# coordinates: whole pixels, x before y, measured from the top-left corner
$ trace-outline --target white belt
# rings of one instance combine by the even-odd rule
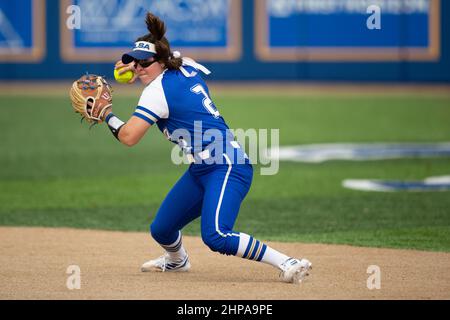
[[[195,156],[203,160],[209,159],[210,157],[210,150],[207,149],[203,151],[196,153],[194,157],[194,154],[188,154],[186,155],[189,163],[190,164],[195,162]],[[230,144],[236,149],[240,148],[240,146],[238,142],[234,141],[230,141]]]
[[[210,152],[209,150],[205,150],[203,151],[196,154],[194,154],[200,158],[200,159],[205,160],[209,158],[210,156]],[[195,162],[195,158],[193,154],[187,154],[187,158],[190,164]]]

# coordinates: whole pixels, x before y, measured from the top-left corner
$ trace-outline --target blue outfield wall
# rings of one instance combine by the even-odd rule
[[[450,0],[338,0],[322,2],[322,7],[312,0],[216,0],[212,1],[180,0],[109,0],[106,8],[102,1],[76,0],[17,0],[0,2],[0,47],[0,80],[75,79],[87,71],[112,77],[114,63],[124,51],[130,49],[136,37],[145,33],[144,14],[149,9],[165,19],[168,26],[168,37],[174,48],[202,63],[213,71],[209,80],[255,80],[397,82],[426,82],[435,83],[450,82]],[[381,29],[368,29],[367,22],[377,9],[366,10],[370,4],[377,4],[380,9]],[[77,29],[77,7],[82,28]],[[71,23],[72,28],[67,27],[67,20]]]

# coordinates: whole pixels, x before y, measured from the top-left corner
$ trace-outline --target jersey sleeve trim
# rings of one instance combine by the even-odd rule
[[[133,115],[134,116],[138,117],[144,120],[150,124],[152,125],[159,120],[159,118],[148,110],[140,107],[137,107]]]
[[[146,108],[141,106],[137,106],[135,112],[139,112],[145,115],[151,119],[153,119],[155,122],[160,120],[161,118],[157,114],[150,110]]]
[[[135,112],[134,114],[133,112],[133,116],[135,116],[145,121],[151,125],[153,125],[155,122],[150,119],[139,113]]]

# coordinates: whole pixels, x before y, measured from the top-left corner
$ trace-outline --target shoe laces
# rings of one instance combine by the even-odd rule
[[[162,264],[161,266],[162,272],[165,272],[167,263],[168,261],[169,256],[168,253],[166,253],[159,258],[161,260]]]
[[[180,263],[184,260],[176,261],[170,259],[170,255],[166,252],[165,254],[159,257],[162,263],[161,270],[162,268],[162,272],[165,272],[167,264],[170,263]]]
[[[279,276],[280,278],[284,276],[284,274],[289,268],[289,267],[297,264],[301,261],[300,260],[293,258],[289,258],[280,265],[281,270],[279,274]]]

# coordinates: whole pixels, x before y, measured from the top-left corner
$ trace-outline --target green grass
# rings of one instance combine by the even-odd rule
[[[86,124],[80,125],[66,97],[17,97],[5,95],[0,97],[0,225],[48,226],[137,231],[146,231],[161,201],[186,167],[172,165],[170,158],[171,144],[153,127],[140,144],[132,148],[124,147],[113,138],[105,126],[98,126],[88,130]],[[341,187],[342,179],[374,178],[418,180],[430,176],[450,174],[450,159],[436,159],[411,159],[359,162],[335,161],[320,164],[280,163],[279,174],[272,176],[261,176],[257,164],[252,188],[242,206],[235,229],[268,240],[334,243],[368,246],[450,251],[450,192],[422,193],[371,193],[348,190]],[[328,142],[429,142],[450,141],[450,98],[443,96],[331,96],[286,96],[279,95],[256,97],[245,95],[218,95],[213,97],[231,128],[280,128],[280,141],[282,145]],[[126,120],[131,113],[137,98],[115,98],[114,112]],[[199,220],[185,228],[185,234],[199,235]]]

